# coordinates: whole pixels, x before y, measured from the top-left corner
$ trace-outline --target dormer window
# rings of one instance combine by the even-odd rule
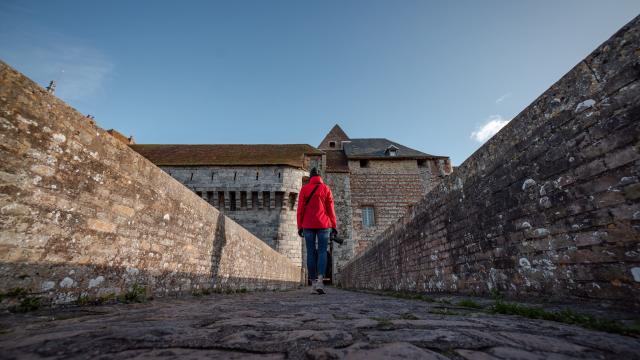
[[[388,156],[397,156],[398,154],[398,150],[399,150],[396,146],[392,145],[385,150],[385,154]]]
[[[334,141],[330,141],[329,143],[329,147],[334,148],[335,148],[336,144],[336,142]]]

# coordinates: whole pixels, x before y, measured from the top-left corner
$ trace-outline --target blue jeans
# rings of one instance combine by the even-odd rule
[[[309,279],[315,280],[319,276],[324,277],[326,269],[327,257],[327,248],[331,230],[332,229],[304,229],[304,236],[306,244],[307,258],[307,266],[309,277]],[[316,237],[317,239],[317,252],[316,249]]]

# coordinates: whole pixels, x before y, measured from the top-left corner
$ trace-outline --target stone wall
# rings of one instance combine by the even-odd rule
[[[276,250],[286,256],[299,266],[302,266],[302,241],[297,232],[296,214],[298,193],[302,185],[302,178],[309,175],[307,171],[286,166],[218,166],[174,167],[160,166],[163,170],[195,192],[205,200]]]
[[[597,299],[602,302],[635,307],[640,306],[640,96],[640,19],[636,18],[595,51],[537,99],[475,153],[396,224],[387,229],[365,253],[351,261],[342,271],[341,278],[345,287],[488,294],[494,288],[512,296],[576,297]]]
[[[72,301],[82,294],[89,296],[122,292],[136,284],[146,286],[149,291],[157,295],[214,287],[258,289],[291,287],[300,284],[300,268],[231,220],[170,176],[24,76],[0,61],[0,233],[0,293],[19,286],[61,303]]]
[[[324,181],[331,188],[334,199],[334,206],[336,213],[339,237],[344,240],[343,244],[331,243],[332,249],[332,274],[335,281],[345,263],[353,257],[355,253],[355,245],[352,233],[352,219],[351,194],[349,177],[349,173],[326,173]]]

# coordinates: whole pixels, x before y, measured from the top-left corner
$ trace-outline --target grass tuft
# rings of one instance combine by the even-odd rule
[[[130,290],[123,294],[118,297],[118,300],[124,303],[141,303],[147,301],[146,292],[146,288],[135,283]]]
[[[460,301],[456,304],[459,306],[471,308],[480,309],[483,307],[471,299],[464,299]]]
[[[94,301],[87,295],[81,295],[76,301],[75,303],[80,306],[91,304]]]
[[[541,308],[522,305],[513,303],[509,303],[498,300],[492,308],[491,312],[499,314],[516,315],[534,319],[540,319],[559,322],[567,324],[576,325],[595,330],[632,336],[636,336],[640,335],[640,326],[633,325],[628,326],[617,321],[603,318],[597,318],[591,315],[583,314],[579,314],[569,309],[558,311],[548,311]]]
[[[12,312],[24,313],[37,310],[41,307],[41,299],[36,297],[31,297],[27,296],[27,297],[22,298],[19,304],[11,308]]]
[[[459,313],[452,311],[446,308],[441,309],[433,308],[435,309],[430,309],[428,312],[432,314],[447,315],[459,315]]]
[[[419,320],[419,318],[411,313],[409,313],[407,312],[400,315],[401,319],[408,320]]]

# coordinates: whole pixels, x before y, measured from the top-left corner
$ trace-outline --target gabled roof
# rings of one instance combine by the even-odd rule
[[[286,144],[280,145],[266,144],[250,145],[240,144],[206,145],[154,144],[138,144],[129,146],[134,150],[158,166],[204,166],[208,165],[217,166],[251,166],[274,165],[285,165],[304,169],[304,155],[322,155],[323,152],[307,144]]]
[[[346,141],[350,139],[337,123],[325,137],[317,148],[325,150],[331,150],[340,149],[340,145],[341,141]],[[336,147],[334,148],[330,147],[330,141],[336,141]]]
[[[428,154],[415,150],[392,141],[385,138],[363,138],[359,139],[351,139],[350,142],[344,143],[344,152],[348,159],[355,158],[365,159],[374,158],[391,158],[396,159],[400,158],[411,159],[445,158],[442,156],[437,156]],[[390,157],[387,153],[387,149],[392,146],[397,147],[397,156]]]

